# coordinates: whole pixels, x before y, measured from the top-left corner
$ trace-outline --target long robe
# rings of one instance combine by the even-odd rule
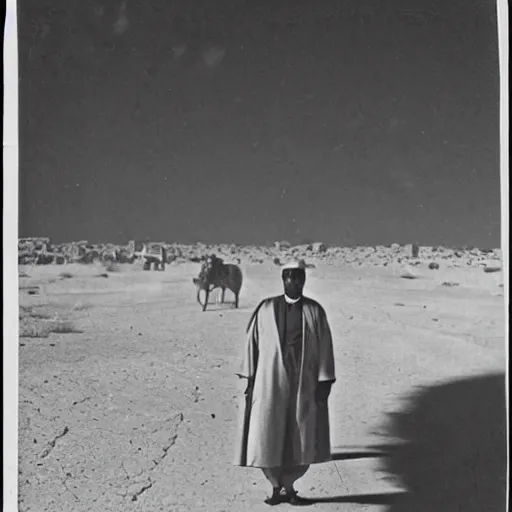
[[[319,381],[335,381],[335,370],[331,332],[324,309],[313,299],[303,297],[302,317],[303,325],[302,358],[297,396],[291,396],[287,373],[284,367],[279,328],[275,312],[274,304],[281,296],[262,301],[251,318],[239,375],[252,382],[241,401],[239,409],[240,415],[234,465],[264,468],[281,467],[283,463],[283,453],[290,400],[295,402],[299,450],[294,450],[295,465],[307,465],[331,460],[328,402],[316,402],[315,392]]]

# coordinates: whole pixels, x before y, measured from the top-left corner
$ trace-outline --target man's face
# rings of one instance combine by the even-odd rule
[[[305,272],[301,269],[287,269],[283,271],[282,276],[285,294],[292,299],[296,299],[301,297],[305,282]]]

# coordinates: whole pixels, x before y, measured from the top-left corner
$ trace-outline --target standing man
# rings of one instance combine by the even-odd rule
[[[294,483],[305,474],[311,464],[324,462],[331,459],[328,402],[331,386],[335,381],[335,369],[331,333],[325,311],[320,304],[302,294],[306,278],[304,264],[300,262],[293,262],[284,266],[282,272],[284,294],[263,300],[254,311],[247,329],[247,339],[240,377],[247,379],[247,383],[234,465],[261,468],[273,488],[272,495],[264,501],[270,505],[286,502],[296,505],[306,504],[306,500],[299,497],[294,489]]]

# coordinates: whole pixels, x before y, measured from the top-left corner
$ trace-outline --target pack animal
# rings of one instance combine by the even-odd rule
[[[230,290],[235,296],[234,307],[238,309],[240,291],[242,286],[243,276],[240,268],[234,264],[224,263],[222,259],[213,255],[208,257],[202,266],[198,277],[192,279],[197,288],[197,301],[202,307],[202,311],[206,310],[210,293],[217,288],[221,288],[221,303],[224,303],[226,289]],[[204,303],[201,302],[200,294],[202,290],[206,293]]]
[[[152,263],[154,270],[164,271],[167,260],[167,253],[166,249],[162,244],[156,243],[151,243],[147,244],[144,244],[140,256],[143,261],[143,270],[150,270]]]

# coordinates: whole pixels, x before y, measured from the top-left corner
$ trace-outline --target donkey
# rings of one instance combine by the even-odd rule
[[[206,311],[210,292],[217,288],[221,288],[221,303],[224,303],[225,293],[227,288],[234,294],[235,298],[234,307],[238,309],[239,297],[243,279],[241,270],[237,265],[224,263],[222,259],[212,255],[207,257],[202,266],[198,277],[192,279],[197,288],[197,301],[202,307],[202,311]],[[199,298],[201,290],[205,290],[205,299],[203,304]]]

